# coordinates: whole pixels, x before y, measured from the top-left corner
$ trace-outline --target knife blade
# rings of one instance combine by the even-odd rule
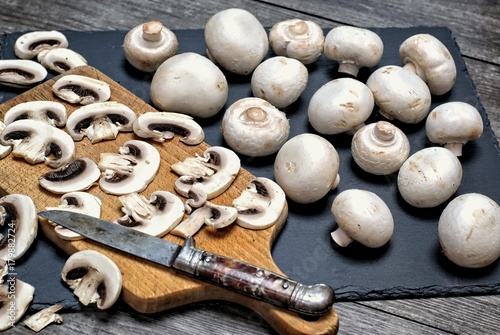
[[[325,284],[304,285],[286,277],[251,264],[196,248],[193,237],[188,237],[183,245],[178,244],[111,222],[75,212],[60,210],[48,210],[37,213],[41,217],[78,233],[90,239],[124,252],[170,268],[184,274],[237,292],[298,313],[310,316],[320,316],[328,312],[333,305],[335,296],[333,289]]]

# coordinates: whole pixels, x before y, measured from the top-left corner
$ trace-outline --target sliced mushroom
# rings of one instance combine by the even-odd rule
[[[8,273],[8,265],[6,260],[2,259],[0,259],[0,283],[1,285],[4,281],[3,277]]]
[[[8,125],[0,135],[0,143],[13,146],[12,154],[16,157],[21,157],[31,164],[35,164],[43,162],[52,167],[57,168],[66,164],[73,160],[75,155],[75,144],[73,140],[65,131],[51,126],[44,122],[37,120],[19,120]]]
[[[46,210],[65,210],[84,214],[98,218],[101,216],[101,207],[102,203],[99,197],[86,192],[80,192],[70,192],[65,194],[61,197],[59,206],[55,207],[46,207]],[[54,231],[58,237],[67,240],[76,240],[83,239],[83,236],[71,230],[56,224]]]
[[[100,170],[95,162],[91,159],[86,157],[78,158],[63,166],[55,170],[43,174],[39,179],[40,186],[50,192],[57,194],[64,194],[69,192],[84,191],[89,189],[99,178],[101,174]]]
[[[187,238],[188,236],[192,236],[198,232],[203,226],[205,224],[216,229],[218,229],[226,227],[235,221],[238,215],[237,209],[233,207],[217,205],[209,201],[207,201],[204,206],[195,210],[184,220],[175,227],[171,232],[171,234],[182,237]]]
[[[27,119],[34,119],[43,121],[53,126],[62,127],[66,124],[67,116],[66,106],[58,102],[47,100],[39,100],[37,101],[30,101],[17,104],[7,111],[4,116],[4,121],[6,125],[18,120]]]
[[[63,308],[62,305],[57,304],[43,309],[31,316],[23,322],[25,326],[36,332],[40,331],[52,323],[56,323],[59,324],[63,322],[63,318],[59,314],[55,313]]]
[[[192,186],[195,182],[199,182],[205,186],[208,200],[212,199],[221,194],[229,187],[236,177],[239,172],[241,165],[240,159],[232,150],[219,146],[215,146],[205,150],[203,157],[198,156],[194,158],[189,157],[183,162],[178,162],[171,165],[171,169],[180,176],[175,182],[175,190],[181,195],[185,197],[189,197],[189,192]]]
[[[120,295],[122,287],[122,276],[120,270],[113,260],[98,251],[92,250],[83,250],[75,253],[70,256],[65,263],[61,273],[62,280],[67,283],[82,304],[87,305],[95,303],[98,308],[103,310],[109,308],[116,302]]]
[[[62,99],[71,103],[78,103],[82,105],[85,105],[97,102],[101,102],[109,100],[111,93],[109,84],[100,80],[86,76],[73,74],[74,75],[66,75],[60,78],[53,84],[52,89],[55,95]]]
[[[34,296],[35,288],[31,285],[17,278],[8,278],[4,284],[0,285],[0,331],[3,331],[15,326],[16,323],[20,320],[27,310]]]
[[[170,232],[183,218],[185,212],[183,203],[179,197],[167,191],[156,191],[151,194],[149,199],[135,192],[119,196],[119,199],[123,206],[122,210],[125,215],[117,220],[116,223],[154,236],[161,237]]]
[[[119,153],[102,153],[98,165],[102,173],[99,183],[100,188],[107,193],[117,195],[121,195],[130,193],[143,191],[154,178],[156,175],[160,166],[160,155],[157,149],[149,143],[139,140],[129,140],[119,149]]]
[[[19,88],[27,88],[36,85],[45,79],[47,75],[47,70],[43,66],[36,62],[31,60],[19,60],[0,60],[0,83],[1,85]]]
[[[86,59],[80,54],[70,49],[64,48],[55,48],[53,49],[45,49],[39,52],[37,56],[37,60],[46,68],[54,71],[58,73],[63,73],[79,66],[87,65]]]
[[[182,142],[189,145],[197,145],[204,141],[204,132],[201,126],[189,116],[181,113],[165,112],[147,112],[137,117],[133,124],[133,130],[135,134],[143,138],[151,138],[158,142],[163,142],[172,138],[177,134],[183,137],[179,140]]]
[[[10,145],[6,145],[0,144],[0,159],[4,158],[9,155],[12,150],[12,146]],[[0,134],[2,133],[6,126],[5,125],[1,120],[0,122]]]
[[[188,215],[195,209],[201,207],[206,203],[207,199],[207,193],[205,187],[202,183],[196,182],[191,186],[188,192],[188,198],[185,203],[185,210]]]
[[[68,118],[66,128],[70,136],[76,141],[81,141],[86,135],[93,144],[104,140],[112,140],[116,138],[119,132],[132,132],[132,125],[136,118],[135,112],[127,106],[121,103],[114,101],[106,101],[93,103],[79,108],[73,111]]]
[[[53,30],[51,31],[35,31],[26,33],[18,37],[14,45],[14,51],[17,57],[24,59],[30,59],[36,56],[41,50],[55,48],[66,48],[69,44],[67,39],[65,35],[58,31]]]
[[[23,256],[32,244],[37,234],[38,228],[38,222],[37,211],[34,202],[29,196],[21,194],[10,194],[0,198],[0,227],[4,233],[0,233],[0,259],[11,260],[16,260]]]
[[[238,212],[238,216],[236,220],[237,224],[245,228],[252,229],[264,229],[273,225],[285,214],[284,211],[288,211],[287,207],[286,196],[284,192],[279,185],[270,179],[263,177],[258,177],[251,180],[245,190],[243,190],[239,197],[235,198],[231,205],[236,208]]]

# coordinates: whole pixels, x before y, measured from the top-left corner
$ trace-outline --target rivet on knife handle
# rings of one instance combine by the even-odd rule
[[[178,270],[201,280],[217,284],[226,288],[302,314],[314,316],[320,316],[329,311],[334,301],[334,291],[328,286],[323,284],[309,285],[304,285],[280,275],[264,269],[233,259],[207,252],[196,248],[192,237],[188,237],[172,266]]]

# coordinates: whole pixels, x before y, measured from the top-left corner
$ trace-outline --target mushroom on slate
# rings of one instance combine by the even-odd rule
[[[87,305],[95,303],[98,308],[102,310],[109,308],[116,302],[120,295],[122,287],[122,276],[120,270],[112,260],[100,252],[93,250],[83,250],[73,254],[67,259],[61,272],[62,280],[67,283],[82,304]]]
[[[67,116],[66,107],[61,103],[48,100],[39,100],[35,101],[30,101],[17,104],[9,109],[4,116],[4,121],[6,125],[18,120],[27,119],[34,119],[43,121],[53,126],[62,127],[66,124]]]
[[[390,209],[382,199],[374,193],[366,190],[354,189],[348,189],[338,194],[332,203],[331,210],[338,227],[331,235],[334,242],[341,247],[345,247],[353,241],[356,241],[370,248],[377,248],[386,244],[391,238],[393,234],[394,226],[393,218]]]
[[[70,74],[63,76],[56,80],[52,87],[53,93],[60,98],[71,103],[78,103],[82,105],[86,105],[97,102],[101,102],[109,100],[111,93],[109,84],[101,80],[82,75]]]
[[[86,135],[93,144],[104,140],[112,140],[116,138],[119,132],[131,132],[133,123],[136,118],[135,112],[127,106],[121,103],[114,101],[106,101],[93,103],[79,108],[75,110],[69,115],[66,126],[67,131],[74,141],[81,141]]]
[[[95,162],[91,159],[86,157],[78,158],[59,168],[44,174],[39,178],[39,183],[41,187],[55,194],[64,194],[69,192],[84,191],[90,188],[99,178],[101,174],[100,170]]]
[[[473,106],[464,102],[454,101],[441,104],[432,110],[427,117],[425,128],[427,136],[431,142],[441,144],[446,148],[451,150],[456,156],[461,156],[463,145],[469,141],[476,140],[482,135],[483,129],[483,123],[482,118],[478,110]]]
[[[83,56],[76,52],[70,49],[64,48],[56,48],[52,49],[45,49],[39,52],[37,56],[37,60],[46,68],[54,71],[58,73],[63,73],[79,66],[87,65],[87,61]]]
[[[65,35],[58,31],[53,30],[51,31],[35,31],[26,33],[18,37],[15,42],[14,47],[14,51],[17,57],[24,59],[30,59],[34,57],[41,51],[46,49],[59,48],[66,48],[69,44],[67,39]]]
[[[0,285],[0,331],[6,330],[14,326],[23,316],[29,307],[34,295],[35,289],[33,286],[17,278],[9,278],[5,283]],[[13,288],[15,292],[11,292]],[[1,284],[1,277],[0,282]]]
[[[48,73],[46,69],[40,64],[34,61],[30,60],[6,59],[8,60],[0,60],[0,85],[19,88],[27,88],[36,85],[45,79]]]

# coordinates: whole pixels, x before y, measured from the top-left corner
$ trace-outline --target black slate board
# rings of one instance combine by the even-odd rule
[[[406,204],[397,191],[396,174],[376,177],[363,172],[353,161],[350,152],[350,135],[327,136],[339,153],[341,160],[341,182],[337,189],[315,204],[301,205],[290,202],[289,218],[273,249],[274,260],[283,272],[293,279],[309,284],[324,282],[334,287],[338,301],[373,299],[450,296],[500,293],[500,266],[498,261],[483,269],[463,269],[451,264],[441,253],[437,235],[437,224],[440,213],[447,203],[433,209],[416,209]],[[463,182],[455,195],[473,192],[482,193],[500,202],[499,176],[500,160],[498,145],[467,69],[451,31],[445,27],[414,27],[373,29],[383,40],[385,49],[383,58],[378,67],[386,65],[401,65],[398,53],[399,44],[409,36],[419,33],[429,33],[441,40],[449,49],[457,64],[457,82],[450,93],[441,97],[434,97],[431,108],[448,101],[462,101],[472,104],[481,112],[486,129],[480,139],[465,146],[461,160],[463,167]],[[329,209],[337,193],[350,188],[363,188],[377,193],[390,207],[395,221],[394,236],[387,245],[374,251],[354,243],[343,250],[333,248],[329,234],[336,226]],[[92,65],[150,104],[149,87],[153,75],[135,70],[124,59],[122,44],[126,31],[87,32],[63,31],[69,40],[70,48],[82,54]],[[59,273],[67,256],[52,245],[44,236],[40,236],[27,255],[16,263],[17,276],[35,286],[36,294],[31,309],[35,310],[60,302],[68,309],[82,308],[70,291],[60,280]],[[291,125],[291,137],[304,132],[314,133],[307,120],[308,101],[314,92],[325,83],[338,77],[338,64],[323,57],[309,67],[309,82],[300,99],[285,110]],[[202,30],[176,30],[180,45],[179,53],[191,51],[206,55]],[[251,96],[250,77],[225,73],[230,85],[229,96],[226,107],[241,98]],[[243,167],[255,175],[273,178],[273,164],[275,155],[263,158],[241,157]],[[407,135],[411,144],[411,153],[432,145],[425,137],[424,121],[417,125],[407,125],[395,122]],[[225,145],[220,132],[221,113],[207,120],[198,120],[205,130],[207,143],[211,145]],[[20,33],[1,35],[1,59],[14,58],[13,45]],[[20,93],[20,90],[0,87],[0,102],[4,102]],[[361,69],[358,79],[364,82],[375,69]],[[384,119],[375,110],[368,122]]]

